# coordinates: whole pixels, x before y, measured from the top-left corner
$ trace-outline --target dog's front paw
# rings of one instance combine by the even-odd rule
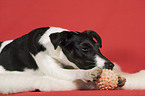
[[[118,86],[116,87],[121,87],[125,85],[126,79],[126,78],[119,76],[118,77]]]
[[[100,76],[102,72],[102,68],[98,67],[96,67],[88,71],[87,78],[88,80],[93,81],[93,80],[96,81]]]

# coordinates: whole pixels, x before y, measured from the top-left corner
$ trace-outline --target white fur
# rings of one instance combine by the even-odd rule
[[[97,66],[102,68],[104,65],[106,61],[97,55],[96,54],[96,59],[95,57],[96,62],[96,66]]]
[[[64,70],[60,68],[55,65],[57,63],[51,62],[47,63],[47,62],[43,65],[48,64],[54,64],[54,68],[53,66],[48,66],[50,71],[49,71],[46,73],[50,72],[50,74],[47,74],[47,75],[43,73],[45,69],[43,70],[41,70],[42,65],[40,68],[40,70],[35,70],[37,71],[27,69],[23,72],[14,71],[12,72],[4,70],[0,65],[0,67],[2,71],[0,73],[0,93],[6,94],[11,93],[26,92],[31,91],[35,91],[33,90],[38,89],[41,91],[61,91],[72,90],[76,90],[77,88],[76,84],[73,81],[77,79],[83,79],[92,80],[92,74],[95,74],[97,77],[98,71],[99,73],[98,67],[96,67],[92,69],[86,71],[84,70]]]
[[[141,89],[145,89],[145,70],[141,70],[140,72],[132,73],[128,73],[122,72],[121,67],[120,69],[119,65],[115,64],[114,69],[113,71],[118,74],[121,75],[121,76],[126,78],[126,82],[124,86],[123,85],[122,89],[129,90],[136,90],[134,89],[138,90]]]
[[[6,41],[2,42],[2,43],[0,47],[0,54],[1,52],[5,46],[12,42],[14,40],[10,40]]]
[[[23,73],[0,73],[0,81],[1,79],[0,86],[0,93],[6,94],[11,93],[23,92],[34,91],[36,89],[40,89],[40,91],[58,91],[69,90],[73,90],[77,89],[75,85],[72,81],[61,80],[60,78],[60,80],[53,78],[49,76],[42,75],[42,76],[40,75],[28,74],[21,72]],[[63,86],[66,85],[68,86]]]

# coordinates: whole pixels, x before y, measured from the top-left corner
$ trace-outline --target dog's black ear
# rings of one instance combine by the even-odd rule
[[[95,32],[91,30],[87,30],[87,31],[82,32],[92,37],[93,38],[95,38],[99,44],[100,49],[102,46],[102,41],[100,36]]]
[[[54,47],[55,50],[58,46],[65,46],[67,41],[69,41],[67,40],[71,38],[73,33],[68,31],[64,31],[60,33],[54,33],[49,35],[51,36],[49,36],[52,43]]]
[[[28,35],[28,50],[34,55],[35,55],[39,52],[45,50],[44,46],[39,43],[39,41],[41,37],[46,31],[47,29],[48,31],[49,27],[42,27],[44,28],[40,28],[32,30]]]

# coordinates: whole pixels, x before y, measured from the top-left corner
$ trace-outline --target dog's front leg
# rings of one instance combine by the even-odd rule
[[[92,81],[96,79],[98,76],[99,78],[102,71],[103,70],[99,67],[95,67],[95,68],[88,70],[75,69],[73,70],[64,69],[60,69],[61,74],[64,74],[62,76],[66,78],[64,79],[73,80],[79,79],[84,80],[88,80]]]
[[[58,64],[60,63],[58,62],[51,57],[45,53],[38,53],[38,55],[33,58],[36,60],[36,61],[38,65],[40,71],[44,73],[46,75],[47,75],[57,78],[67,80],[73,80],[80,79],[89,80],[93,80],[93,78],[95,78],[101,74],[102,70],[100,67],[96,67],[92,69],[87,70],[75,69],[66,69],[60,68],[62,67]]]

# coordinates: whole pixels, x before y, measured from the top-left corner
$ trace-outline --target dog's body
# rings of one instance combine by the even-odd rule
[[[30,33],[23,36],[14,40],[5,41],[0,43],[0,93],[12,93],[28,91],[33,91],[38,88],[41,91],[57,91],[66,90],[89,89],[98,89],[95,83],[91,82],[85,82],[88,80],[92,81],[92,80],[97,78],[101,73],[101,69],[104,68],[113,69],[113,64],[106,58],[100,53],[99,48],[101,45],[101,39],[98,34],[92,31],[86,31],[82,33],[68,31],[68,30],[56,27],[47,27],[43,28],[39,28],[30,32]],[[97,43],[92,39],[94,38],[98,41]]]
[[[107,58],[102,55],[99,49],[102,47],[102,42],[100,36],[96,32],[90,31],[85,31],[81,33],[77,32],[72,32],[66,29],[55,27],[46,27],[42,28],[38,28],[23,36],[14,40],[5,41],[0,43],[0,93],[13,93],[29,91],[33,91],[37,89],[41,91],[54,91],[69,90],[88,89],[93,90],[98,88],[94,82],[89,82],[95,80],[99,77],[101,73],[103,68],[113,69],[114,64],[110,62]],[[120,78],[118,86],[123,86],[125,79]]]

